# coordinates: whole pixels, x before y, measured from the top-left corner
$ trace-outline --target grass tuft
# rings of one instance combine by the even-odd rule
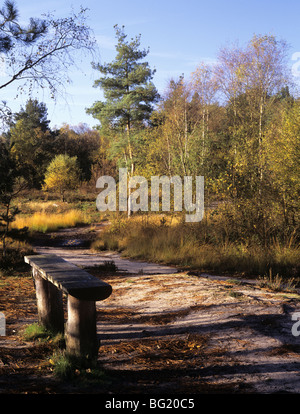
[[[87,223],[87,220],[85,216],[81,211],[74,210],[70,210],[63,213],[53,214],[48,214],[45,212],[37,212],[30,216],[25,217],[23,216],[17,216],[15,221],[12,224],[12,228],[20,229],[24,228],[28,228],[29,231],[36,231],[46,233],[46,232],[55,231],[60,228],[64,228],[73,227],[77,225]]]
[[[50,359],[49,361],[53,366],[53,370],[54,374],[58,379],[66,381],[71,380],[79,380],[82,384],[86,383],[109,383],[110,381],[105,372],[101,368],[97,366],[97,361],[93,361],[87,358],[74,356],[75,355],[68,355],[66,352],[56,351]]]
[[[23,332],[23,336],[24,340],[29,341],[50,342],[54,345],[61,346],[63,346],[64,342],[64,337],[62,333],[55,333],[50,330],[46,329],[43,325],[36,323],[32,323],[34,324],[29,325],[25,328]]]
[[[296,279],[295,278],[291,278],[287,279],[284,278],[278,274],[275,276],[272,275],[272,269],[270,269],[269,274],[259,278],[259,282],[260,286],[276,292],[282,291],[285,292],[293,293],[297,292],[297,291],[296,287],[298,283]]]

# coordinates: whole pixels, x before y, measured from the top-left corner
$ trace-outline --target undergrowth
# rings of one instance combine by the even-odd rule
[[[54,213],[50,214],[46,212],[36,212],[32,215],[28,216],[17,216],[15,220],[12,224],[12,228],[20,229],[24,228],[28,228],[29,231],[37,231],[45,233],[45,232],[54,231],[60,228],[64,228],[73,227],[80,224],[84,224],[88,222],[87,217],[80,211],[74,210],[70,210],[62,213]]]
[[[262,234],[256,223],[251,223],[221,209],[217,211],[206,212],[205,219],[198,223],[186,223],[183,218],[175,220],[169,216],[163,217],[159,215],[150,214],[147,218],[136,215],[128,219],[117,216],[112,222],[111,226],[106,229],[93,244],[92,248],[96,250],[116,250],[129,257],[163,263],[177,265],[183,267],[213,272],[231,272],[252,276],[268,274],[270,270],[283,277],[299,277],[300,263],[300,255],[299,244],[294,231],[289,235],[273,231],[268,234]]]
[[[53,372],[56,377],[61,380],[76,380],[82,383],[91,383],[95,382],[99,384],[99,382],[106,383],[110,381],[105,372],[102,368],[98,366],[97,361],[94,361],[87,358],[69,355],[63,351],[57,350],[49,360],[53,367]]]
[[[59,346],[64,346],[64,338],[62,333],[56,333],[52,331],[37,323],[34,323],[27,326],[26,327],[23,332],[23,337],[26,341],[30,341],[49,342],[49,341],[53,344]]]
[[[57,333],[45,328],[42,324],[34,323],[27,326],[22,333],[24,340],[41,344],[46,344],[51,345],[53,352],[52,356],[47,356],[47,361],[55,377],[63,381],[76,380],[83,384],[85,383],[89,384],[95,382],[99,384],[99,382],[107,383],[109,380],[104,371],[99,367],[95,358],[93,359],[68,354],[65,349],[65,341],[63,333]]]

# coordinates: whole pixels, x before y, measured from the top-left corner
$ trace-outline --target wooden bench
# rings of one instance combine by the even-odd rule
[[[92,358],[98,355],[99,344],[97,339],[96,324],[96,306],[95,302],[106,299],[111,295],[112,289],[110,285],[91,275],[84,270],[73,264],[55,255],[49,254],[39,255],[25,256],[24,259],[32,268],[33,277],[35,282],[39,323],[55,332],[65,332],[66,346],[67,353],[79,356],[83,356]],[[68,316],[66,326],[64,326],[63,293],[67,294],[67,312]]]

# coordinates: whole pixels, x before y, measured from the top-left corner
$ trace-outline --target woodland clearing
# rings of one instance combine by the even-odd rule
[[[266,287],[262,287],[257,280],[243,280],[236,277],[200,274],[157,266],[155,270],[139,267],[139,262],[133,261],[135,271],[121,268],[122,258],[111,252],[94,253],[88,250],[88,239],[95,236],[88,226],[41,236],[44,242],[37,241],[36,250],[43,249],[54,250],[71,261],[75,258],[86,256],[86,269],[112,285],[113,293],[107,300],[97,303],[97,326],[101,341],[99,351],[98,364],[103,371],[103,377],[95,379],[91,374],[83,377],[79,371],[72,380],[65,381],[54,377],[52,357],[55,347],[51,340],[30,342],[23,339],[22,330],[26,325],[37,322],[35,292],[29,268],[17,276],[1,276],[0,284],[4,300],[2,306],[7,322],[7,337],[0,337],[0,393],[79,393],[137,393],[141,394],[158,393],[179,394],[230,393],[300,393],[300,338],[292,335],[292,316],[300,307],[300,297],[297,292],[275,292]],[[112,257],[118,260],[118,269],[110,267]],[[91,259],[97,257],[98,264]]]

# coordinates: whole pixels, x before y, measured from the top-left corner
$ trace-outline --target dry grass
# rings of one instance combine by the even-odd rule
[[[269,274],[264,276],[259,279],[259,282],[260,286],[271,290],[272,291],[279,291],[292,292],[297,292],[296,285],[297,287],[297,281],[295,278],[285,279],[283,278],[278,274],[275,276],[272,275],[272,269],[270,269]]]
[[[74,227],[74,226],[87,223],[87,219],[85,215],[80,211],[74,210],[70,210],[63,213],[55,213],[49,214],[45,212],[36,212],[30,216],[17,216],[15,221],[12,224],[12,228],[21,229],[27,227],[31,231],[37,231],[45,233],[45,232],[54,231],[60,228]]]
[[[287,243],[269,240],[265,245],[254,232],[247,232],[244,228],[240,230],[220,213],[208,213],[202,222],[193,224],[184,222],[179,216],[175,219],[167,216],[163,217],[151,214],[146,217],[133,216],[128,220],[118,218],[112,221],[112,225],[108,228],[92,246],[96,250],[119,250],[125,255],[133,258],[178,265],[203,271],[220,272],[237,272],[250,276],[265,275],[270,269],[284,277],[299,277],[300,250],[298,245],[289,241]]]

